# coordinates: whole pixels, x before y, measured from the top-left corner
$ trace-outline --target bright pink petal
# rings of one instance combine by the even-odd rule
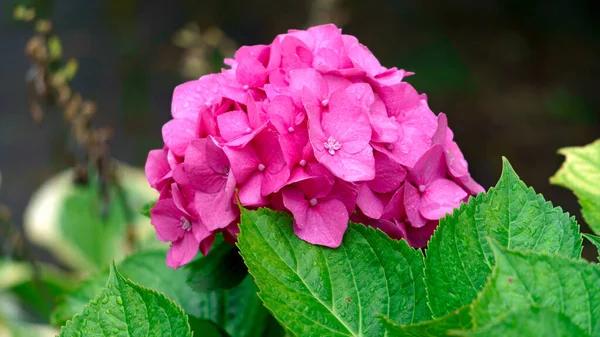
[[[200,217],[208,230],[213,231],[227,226],[239,216],[239,209],[235,206],[233,198],[235,192],[236,182],[232,173],[229,173],[226,184],[223,189],[213,194],[197,192],[195,196],[195,207],[200,216]]]
[[[422,227],[426,224],[427,220],[419,213],[421,198],[418,189],[411,184],[408,183],[404,185],[404,207],[406,214],[407,218],[412,226],[418,228]]]
[[[293,229],[298,237],[310,243],[333,248],[337,248],[341,243],[348,224],[349,217],[345,206],[341,201],[334,199],[319,201],[315,206],[311,206],[307,209],[306,216],[306,223],[302,227],[296,224]]]
[[[328,152],[322,151],[314,151],[318,161],[330,170],[334,175],[343,180],[349,182],[366,181],[374,179],[375,175],[375,164],[373,156],[373,151],[371,147],[367,146],[360,152],[353,154],[348,154],[343,151],[337,151],[334,155],[330,155]]]
[[[373,219],[378,219],[382,216],[384,209],[384,205],[382,200],[370,189],[366,183],[364,183],[358,186],[358,196],[356,200],[356,204],[365,215]]]
[[[367,115],[359,107],[350,107],[346,109],[339,109],[323,113],[321,123],[325,137],[332,137],[342,145],[341,151],[351,154],[362,151],[369,143],[371,139],[371,126]],[[324,149],[321,143],[321,149]],[[318,150],[315,147],[315,152]]]
[[[212,105],[220,101],[221,98],[218,92],[219,88],[217,79],[221,76],[218,73],[204,76],[197,80],[186,82],[176,87],[173,94],[172,104],[171,109],[173,117],[177,119],[187,119],[191,121],[196,121],[199,111],[204,107]]]
[[[167,157],[167,152],[163,149],[158,150],[153,150],[149,152],[145,167],[145,173],[148,181],[150,185],[155,189],[160,190],[165,184],[165,180],[169,178],[169,174],[171,173],[171,168],[168,162]]]
[[[189,142],[196,138],[195,128],[195,123],[185,119],[173,119],[165,124],[162,129],[162,133],[165,144],[175,155],[183,157]]]
[[[409,224],[398,222],[397,223],[398,228],[403,231],[405,239],[411,247],[418,248],[425,248],[429,240],[433,234],[439,223],[439,221],[428,221],[425,225],[419,228],[414,227]]]
[[[176,206],[172,199],[164,199],[158,201],[152,209],[151,212],[151,221],[156,230],[156,232],[158,239],[164,242],[176,241],[185,233],[181,226],[181,219],[184,215]]]
[[[375,166],[376,173],[374,179],[368,182],[369,188],[378,193],[388,193],[398,189],[402,183],[406,178],[406,170],[398,163],[390,159],[387,155],[380,152],[374,152]]]
[[[251,207],[255,207],[266,206],[268,203],[268,199],[261,194],[261,187],[263,183],[264,174],[260,172],[255,172],[244,184],[238,185],[238,194],[241,204],[245,206]]]
[[[289,80],[289,87],[292,98],[297,107],[302,107],[302,91],[305,87],[312,91],[315,96],[322,99],[327,97],[328,93],[328,88],[327,83],[321,74],[311,68],[305,68],[301,69],[294,69],[289,72],[290,79]]]
[[[296,225],[300,228],[305,228],[307,221],[307,211],[309,206],[309,202],[307,201],[303,192],[298,188],[294,186],[290,186],[283,189],[281,193],[282,197],[283,203],[286,209],[290,211],[294,217]]]
[[[215,193],[221,189],[225,183],[225,179],[226,175],[229,170],[229,162],[223,150],[218,148],[211,140],[206,138],[192,141],[186,151],[184,164],[184,169],[191,185],[199,191],[206,193]]]
[[[217,121],[219,128],[221,136],[224,140],[228,142],[232,141],[252,132],[253,130],[250,126],[248,119],[248,115],[243,111],[231,111],[217,116]]]
[[[176,269],[190,262],[196,255],[199,249],[199,243],[191,233],[190,233],[183,236],[180,240],[173,242],[167,254],[166,261],[167,266],[171,268]]]
[[[245,57],[239,61],[239,63],[236,72],[237,81],[241,84],[250,88],[257,88],[261,86],[266,82],[267,76],[266,70],[264,66],[257,59],[250,57]]]
[[[420,212],[422,216],[430,220],[437,220],[444,217],[447,213],[452,213],[454,208],[459,207],[461,202],[468,195],[462,188],[452,181],[445,179],[439,179],[430,183],[424,193],[423,193],[420,205]]]
[[[200,243],[200,252],[205,256],[207,256],[210,250],[214,243],[216,238],[215,233],[214,233],[202,241]],[[228,238],[228,236],[227,235],[224,235],[226,242]]]
[[[232,171],[238,184],[242,184],[246,182],[251,175],[258,170],[259,164],[262,164],[260,159],[250,144],[240,148],[236,148],[225,146],[223,149],[230,162]]]
[[[446,168],[443,148],[439,145],[435,145],[424,154],[417,162],[414,167],[409,173],[410,180],[414,182],[420,188],[421,185],[426,186],[430,183],[438,179],[443,179],[446,175]]]

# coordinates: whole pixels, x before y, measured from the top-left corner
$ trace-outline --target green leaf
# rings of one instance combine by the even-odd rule
[[[229,337],[229,335],[222,329],[215,324],[215,323],[208,320],[195,318],[196,317],[189,317],[189,321],[191,329],[194,333],[195,336],[208,337]]]
[[[165,263],[166,250],[154,250],[152,251],[138,252],[130,256],[121,263],[118,268],[124,276],[139,284],[159,291],[181,306],[188,315],[212,321],[229,333],[231,337],[258,336],[267,328],[269,315],[256,294],[258,290],[250,277],[235,288],[224,291],[218,291],[206,293],[199,293],[195,291],[187,284],[188,271],[185,267],[175,270],[167,267]],[[81,311],[86,304],[100,293],[108,275],[107,271],[85,281],[72,293],[66,296],[55,311],[52,317],[53,324],[61,325],[75,314]]]
[[[497,185],[484,194],[480,194],[443,219],[430,241],[426,252],[425,267],[425,280],[429,304],[435,317],[440,317],[472,302],[485,284],[491,272],[494,262],[492,253],[485,237],[492,237],[505,247],[560,254],[569,257],[580,257],[582,240],[577,223],[559,208],[555,208],[522,182],[505,158],[502,175]]]
[[[139,211],[139,213],[149,218],[151,217],[150,212],[152,208],[153,208],[157,201],[151,201],[143,205]]]
[[[599,260],[600,258],[600,237],[588,234],[583,234],[584,237],[593,244],[595,245],[599,252]]]
[[[212,248],[207,258],[199,259],[190,263],[187,267],[189,273],[187,281],[190,286],[195,290],[201,292],[207,292],[215,290],[232,288],[238,285],[243,281],[247,274],[247,269],[237,247],[223,241],[222,243]]]
[[[470,337],[495,337],[518,336],[570,337],[579,337],[590,336],[585,333],[566,316],[549,309],[531,306],[518,309],[510,312],[494,322],[482,328],[468,331],[453,331],[451,335]]]
[[[493,323],[496,318],[511,310],[532,305],[550,308],[565,315],[576,325],[590,336],[600,336],[600,267],[581,259],[575,260],[561,256],[511,250],[503,248],[496,243],[492,243],[496,264],[489,282],[476,300],[472,305],[471,314],[473,318],[474,325],[479,328]]]
[[[113,262],[110,271],[108,281],[102,292],[84,308],[83,313],[77,315],[63,327],[60,336],[64,337],[71,336],[75,337],[84,336],[180,336],[192,336],[186,315],[178,305],[154,290],[146,288],[124,278],[117,270]]]
[[[450,330],[467,330],[471,328],[471,317],[469,314],[469,306],[463,306],[458,310],[450,313],[442,317],[432,320],[409,325],[401,325],[394,322],[388,318],[383,317],[384,326],[390,337],[429,337],[446,336]]]
[[[74,186],[74,170],[68,170],[55,176],[49,180],[34,194],[24,214],[24,231],[28,238],[34,243],[47,249],[62,262],[79,271],[96,272],[107,269],[112,258],[120,262],[131,248],[128,235],[134,238],[137,244],[147,241],[147,237],[156,237],[153,227],[149,225],[149,220],[133,211],[149,201],[156,198],[156,191],[152,190],[148,184],[143,171],[123,164],[117,164],[117,173],[121,180],[122,190],[113,185],[109,186],[110,202],[106,205],[97,182],[91,178],[89,186]]]
[[[294,234],[292,225],[293,221],[289,214],[265,209],[250,211],[242,209],[240,232],[238,243],[242,255],[260,290],[259,296],[282,325],[290,332],[298,336],[384,336],[383,326],[377,315],[383,314],[403,324],[408,324],[428,319],[432,316],[425,302],[422,253],[409,247],[405,241],[392,240],[382,232],[362,225],[350,224],[340,248],[332,249],[310,244],[300,239]]]
[[[596,234],[600,234],[600,139],[593,143],[583,147],[570,147],[559,150],[559,153],[566,157],[565,161],[556,174],[550,178],[550,183],[567,188],[573,191],[578,198],[579,202],[582,207],[582,215],[590,227]]]

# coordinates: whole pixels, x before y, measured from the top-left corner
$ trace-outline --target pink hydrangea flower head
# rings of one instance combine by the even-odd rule
[[[199,249],[205,255],[219,232],[230,242],[235,242],[239,229],[239,214],[236,197],[247,208],[266,207],[291,213],[296,235],[307,242],[334,248],[341,244],[349,219],[379,228],[395,239],[404,239],[414,247],[424,247],[440,219],[472,195],[484,190],[471,177],[463,155],[455,142],[444,113],[437,116],[429,108],[426,96],[417,92],[404,78],[413,74],[400,69],[385,67],[356,37],[344,35],[338,27],[329,24],[277,35],[269,45],[242,46],[233,57],[225,60],[227,69],[175,87],[171,109],[173,119],[165,124],[162,131],[164,147],[149,153],[145,169],[149,184],[160,192],[159,200],[151,214],[159,240],[173,242],[167,258],[168,266],[177,267],[190,261]]]

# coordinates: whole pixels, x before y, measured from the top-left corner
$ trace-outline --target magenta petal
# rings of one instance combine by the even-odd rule
[[[208,237],[200,242],[200,251],[204,256],[208,255],[209,252],[215,241],[216,237],[214,233]],[[224,235],[226,241],[228,240],[228,236]]]
[[[447,213],[452,213],[455,208],[460,206],[460,202],[468,195],[462,188],[452,181],[445,179],[439,179],[430,183],[424,193],[423,193],[420,205],[420,212],[422,216],[430,220],[437,220],[444,217]]]
[[[216,103],[220,100],[218,93],[218,88],[217,79],[222,75],[216,74],[212,74],[204,76],[197,80],[186,82],[177,86],[174,91],[171,108],[172,116],[176,119],[187,119],[191,121],[195,121],[200,110],[204,107],[212,105]]]
[[[148,181],[150,185],[155,189],[160,190],[164,186],[164,182],[169,176],[167,175],[171,172],[171,168],[168,162],[167,157],[167,151],[162,149],[160,150],[153,150],[149,152],[145,167],[145,173]]]
[[[195,205],[200,217],[208,230],[213,231],[226,227],[238,217],[238,209],[235,205],[233,199],[236,183],[232,173],[230,173],[224,189],[214,194],[210,194],[199,192],[196,193],[195,200]]]
[[[412,226],[417,228],[421,227],[425,225],[427,221],[419,212],[421,199],[419,192],[416,187],[409,183],[404,185],[404,203],[406,215]]]
[[[156,232],[158,239],[164,242],[174,241],[180,238],[185,233],[181,226],[181,219],[184,215],[176,206],[172,199],[162,199],[157,202],[151,211],[151,221],[156,230]]]
[[[445,156],[443,148],[439,145],[435,145],[427,151],[417,162],[414,168],[409,172],[409,176],[412,181],[419,186],[422,185],[426,185],[435,180],[444,178],[446,174]]]
[[[259,61],[254,58],[250,57],[246,57],[239,61],[236,71],[236,76],[239,83],[243,85],[246,85],[250,88],[256,88],[262,86],[266,82],[267,76],[266,70],[264,66]]]
[[[251,145],[247,145],[241,148],[236,148],[225,146],[223,149],[229,160],[231,165],[231,169],[237,182],[241,184],[245,183],[251,175],[258,170],[258,167],[261,163],[259,158]]]
[[[324,133],[326,137],[332,137],[342,145],[342,151],[346,152],[350,154],[356,153],[361,151],[367,146],[371,139],[371,129],[370,122],[367,115],[359,107],[348,107],[350,108],[339,109],[323,113],[322,120],[322,125]]]
[[[383,218],[393,220],[403,221],[406,217],[406,213],[404,203],[404,184],[396,191],[388,202],[384,209]]]
[[[264,197],[261,193],[261,188],[263,181],[264,177],[263,173],[257,171],[257,172],[250,177],[245,183],[238,186],[238,195],[241,203],[245,206],[253,207],[266,206],[268,203],[268,199]]]
[[[196,255],[199,249],[199,243],[191,233],[190,233],[183,236],[180,240],[173,242],[167,254],[166,261],[167,266],[171,268],[176,269],[190,262]]]
[[[374,179],[368,182],[368,186],[374,191],[380,193],[388,193],[398,189],[405,179],[407,174],[405,169],[398,163],[390,159],[387,155],[380,152],[374,152],[375,166],[376,173]]]
[[[206,138],[193,141],[189,144],[186,152],[184,164],[184,169],[190,184],[196,189],[202,192],[209,193],[214,193],[221,189],[225,182],[224,176],[226,175],[229,169],[229,163],[227,158],[223,151],[216,146],[211,140]]]
[[[405,239],[411,247],[418,248],[425,248],[429,240],[433,234],[439,223],[439,221],[428,221],[425,225],[419,228],[416,228],[405,223],[397,222],[398,227],[404,232]]]
[[[252,132],[248,118],[248,116],[245,112],[236,110],[222,114],[217,117],[217,123],[219,127],[220,133],[224,140],[228,142],[232,141],[244,135],[248,134]]]
[[[283,189],[281,193],[282,197],[283,203],[286,209],[290,211],[294,217],[296,225],[300,228],[304,228],[306,226],[307,218],[307,212],[309,204],[305,197],[304,193],[298,188],[294,186],[290,186]]]
[[[348,154],[342,151],[338,151],[335,155],[331,155],[327,152],[321,151],[315,151],[315,155],[320,163],[327,167],[334,175],[343,180],[349,182],[365,181],[372,180],[375,176],[375,168],[372,148],[368,145],[363,151],[353,154]]]
[[[358,195],[356,200],[356,204],[365,215],[373,219],[379,219],[382,215],[384,210],[384,206],[382,200],[370,189],[366,183],[364,183],[358,186]]]
[[[290,79],[289,82],[290,92],[294,102],[298,107],[302,107],[302,92],[305,87],[311,90],[318,98],[323,99],[322,97],[327,96],[328,92],[327,84],[322,75],[315,70],[310,68],[304,68],[302,69],[294,69],[289,72]]]
[[[311,206],[307,209],[306,224],[301,227],[295,223],[294,230],[298,237],[310,243],[333,248],[337,248],[341,243],[348,224],[349,217],[345,206],[341,201],[334,199],[323,201],[319,201],[315,206]]]
[[[196,138],[195,129],[195,123],[185,119],[173,119],[165,124],[162,129],[162,133],[165,144],[175,155],[183,157],[186,149],[190,141]]]

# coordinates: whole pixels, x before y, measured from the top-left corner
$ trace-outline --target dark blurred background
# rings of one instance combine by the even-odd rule
[[[148,150],[161,146],[161,127],[170,117],[170,101],[173,88],[186,79],[217,68],[222,57],[238,45],[270,43],[276,34],[318,23],[334,22],[368,46],[386,67],[396,66],[417,73],[408,79],[421,92],[427,93],[432,111],[446,113],[457,140],[469,163],[472,175],[487,188],[496,183],[501,169],[501,156],[506,156],[524,181],[553,202],[579,217],[578,204],[571,192],[549,184],[548,180],[564,159],[555,153],[559,147],[584,145],[600,137],[600,38],[599,2],[595,0],[517,0],[495,1],[465,0],[451,1],[391,0],[197,0],[59,0],[49,1],[37,0],[38,15],[50,18],[62,43],[64,56],[78,58],[80,69],[72,85],[87,98],[97,101],[99,111],[93,122],[98,126],[112,126],[116,133],[110,145],[115,158],[142,167]],[[43,124],[37,126],[32,123],[28,110],[25,76],[30,64],[24,54],[24,46],[33,33],[32,25],[12,20],[14,0],[0,0],[0,170],[2,177],[0,200],[11,208],[18,223],[28,200],[37,187],[54,174],[69,165],[64,155],[68,130],[59,111],[49,111]]]

